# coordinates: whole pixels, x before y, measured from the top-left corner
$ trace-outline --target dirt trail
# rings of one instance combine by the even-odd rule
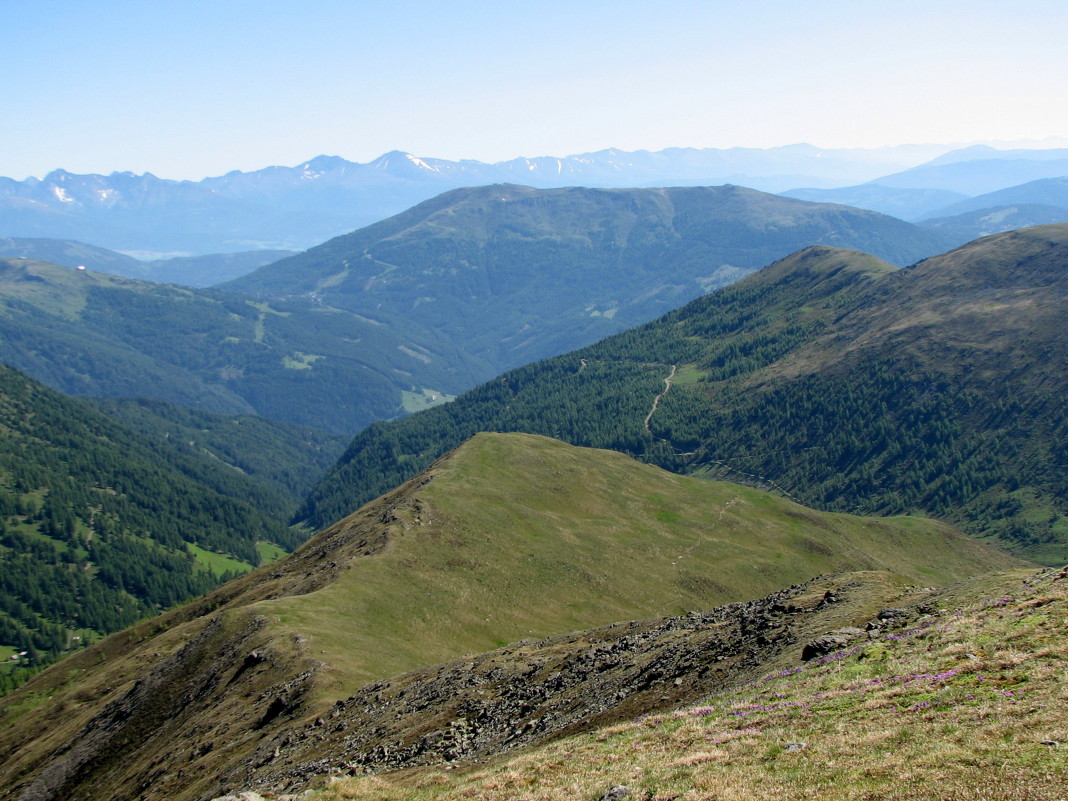
[[[664,379],[665,387],[664,391],[656,396],[653,402],[652,407],[649,412],[644,421],[645,430],[651,433],[650,424],[651,419],[658,407],[661,400],[671,388],[671,383],[677,371],[677,365],[672,365],[669,375]]]

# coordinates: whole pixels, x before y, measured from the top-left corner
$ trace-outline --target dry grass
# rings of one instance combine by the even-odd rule
[[[837,799],[1064,801],[1068,794],[1068,571],[1044,571],[1022,581],[1004,579],[996,595],[983,597],[992,585],[971,584],[942,597],[943,609],[905,630],[886,635],[859,649],[780,673],[707,699],[701,706],[647,718],[556,743],[490,766],[448,766],[404,773],[338,780],[316,795],[316,800],[414,801],[599,799],[611,786],[627,785],[630,798],[648,801],[765,801],[789,799]]]

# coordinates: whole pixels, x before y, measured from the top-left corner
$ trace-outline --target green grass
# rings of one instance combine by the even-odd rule
[[[696,383],[708,375],[708,371],[702,370],[693,365],[680,365],[672,381],[672,385],[677,385],[684,386]]]
[[[305,370],[310,370],[315,362],[326,357],[325,356],[316,354],[309,354],[300,352],[296,352],[291,355],[282,356],[282,366],[288,369]]]
[[[339,694],[351,692],[363,683],[467,653],[485,651],[500,643],[576,630],[622,620],[676,614],[761,595],[823,573],[840,570],[888,570],[920,585],[940,584],[1016,562],[977,544],[947,526],[925,520],[876,520],[816,512],[753,489],[672,474],[613,452],[576,448],[547,438],[513,434],[485,434],[475,437],[436,470],[434,479],[411,500],[393,511],[389,546],[374,556],[353,560],[333,583],[317,592],[260,604],[264,613],[276,615],[284,626],[300,632],[311,652],[331,665]]]
[[[265,564],[273,562],[287,555],[287,551],[273,543],[262,541],[256,543],[261,560],[261,564]]]
[[[202,568],[220,576],[227,572],[243,573],[253,569],[252,565],[229,556],[204,549],[197,545],[191,543],[186,545],[197,561]]]
[[[628,798],[651,800],[790,801],[796,799],[929,801],[1015,799],[1054,801],[1064,798],[1064,776],[1068,774],[1068,729],[1066,676],[1068,655],[1062,624],[1068,611],[1068,570],[1005,574],[958,586],[941,598],[940,608],[903,630],[891,630],[868,645],[782,671],[717,694],[692,707],[643,718],[537,748],[516,756],[446,772],[439,767],[338,781],[312,796],[317,801],[360,799],[367,801],[487,801],[502,798],[554,801],[561,798],[596,800],[614,785],[629,786]]]
[[[456,397],[434,390],[424,388],[413,391],[402,391],[402,406],[406,412],[412,413],[443,404],[452,400]]]

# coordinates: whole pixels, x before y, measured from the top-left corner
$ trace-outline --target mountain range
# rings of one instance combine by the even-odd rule
[[[854,186],[789,190],[783,195],[818,202],[835,202],[889,214],[945,232],[960,245],[977,237],[1028,226],[1068,221],[1068,198],[1064,195],[1068,172],[1068,150],[999,150],[977,146],[947,153],[925,164]]]
[[[304,505],[297,518],[314,527],[323,526],[407,478],[479,430],[522,431],[552,436],[580,445],[613,448],[678,471],[751,482],[823,508],[885,514],[911,511],[942,517],[1032,558],[1057,564],[1068,556],[1062,476],[1068,464],[1068,419],[1061,399],[1068,380],[1060,366],[1068,363],[1061,327],[1067,304],[1068,225],[1052,225],[991,236],[901,270],[866,254],[821,246],[807,248],[661,318],[577,351],[511,371],[446,405],[363,431]]]
[[[320,787],[317,798],[668,798],[727,795],[726,782],[757,792],[900,797],[904,762],[928,799],[986,787],[992,796],[1056,799],[1064,770],[1063,627],[1066,573],[1019,568],[1068,562],[1068,375],[1063,323],[1068,307],[1068,151],[925,148],[842,151],[793,148],[601,153],[485,164],[390,153],[365,166],[334,157],[191,182],[129,174],[0,181],[0,317],[0,424],[0,801],[203,799],[252,788],[269,796]]]
[[[66,393],[115,397],[132,396],[157,399],[219,413],[256,415],[351,434],[370,423],[437,403],[511,367],[579,347],[653,317],[813,241],[866,249],[903,265],[944,249],[943,237],[876,213],[794,200],[735,187],[658,190],[536,190],[512,185],[449,191],[402,214],[270,265],[213,290],[196,290],[55,267],[24,259],[0,260],[0,341],[7,363]]]
[[[589,346],[509,371],[447,403],[361,431],[286,528],[281,522],[338,445],[306,429],[176,407],[160,401],[67,398],[12,370],[1,371],[4,434],[0,484],[4,635],[53,652],[128,622],[75,620],[65,610],[117,610],[132,597],[131,619],[190,596],[226,575],[278,557],[191,602],[81,648],[0,700],[0,799],[206,799],[253,788],[270,796],[320,787],[318,797],[490,798],[513,795],[666,798],[719,791],[707,765],[722,766],[748,792],[839,788],[854,796],[890,793],[906,759],[923,797],[949,798],[980,786],[1005,797],[1055,798],[1063,771],[1061,693],[1065,571],[1019,571],[1016,555],[1056,565],[1068,558],[1063,479],[1068,463],[1064,322],[1068,225],[1048,225],[984,238],[901,269],[871,253],[812,242],[748,276]],[[761,252],[764,245],[840,232],[906,247],[907,224],[732,187],[608,192],[501,187],[457,192],[253,274],[223,291],[166,287],[24,260],[0,261],[6,347],[67,380],[102,386],[104,353],[119,387],[196,377],[181,390],[235,412],[278,390],[241,383],[268,365],[326,381],[274,398],[279,407],[348,402],[356,381],[326,399],[307,397],[345,376],[353,364],[320,351],[343,331],[386,329],[375,348],[395,346],[402,319],[375,319],[345,306],[373,301],[425,316],[448,282],[461,287],[450,302],[489,329],[519,278],[498,268],[511,264],[546,278],[558,261],[572,278],[590,263],[606,284],[651,252],[682,277],[689,259],[723,265],[714,248]],[[445,354],[446,320],[423,316],[424,356]],[[503,359],[490,331],[478,354]],[[167,571],[191,578],[184,589],[166,581]],[[328,361],[340,362],[336,376],[313,373]],[[313,526],[325,529],[286,557]]]
[[[495,164],[422,158],[395,150],[363,165],[334,156],[320,156],[293,167],[275,166],[247,173],[233,172],[195,182],[161,179],[149,174],[77,175],[61,170],[21,181],[0,177],[0,236],[76,240],[149,258],[268,249],[302,250],[336,236],[383,219],[452,188],[502,183],[548,188],[571,186],[604,187],[686,186],[732,184],[775,192],[815,186],[803,199],[837,202],[848,195],[819,195],[821,190],[875,183],[895,200],[883,204],[866,189],[867,207],[913,220],[959,199],[1043,178],[1065,176],[1068,157],[1063,150],[1005,150],[912,145],[868,150],[837,150],[795,145],[776,148],[691,149],[673,148],[657,152],[608,150],[565,157],[522,158]]]

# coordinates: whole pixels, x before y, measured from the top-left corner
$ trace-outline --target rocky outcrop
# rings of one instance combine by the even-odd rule
[[[368,685],[304,727],[287,729],[264,741],[250,760],[226,776],[227,785],[280,793],[297,791],[316,776],[376,772],[439,763],[480,760],[513,749],[699,700],[710,693],[799,662],[798,642],[812,642],[812,635],[843,619],[862,625],[886,599],[871,600],[871,587],[858,582],[823,578],[751,601],[677,617],[623,623],[560,637],[521,641],[492,652],[455,660]],[[866,634],[860,627],[839,627],[838,634],[849,632],[842,645]],[[830,585],[836,602],[828,604],[824,589]]]

